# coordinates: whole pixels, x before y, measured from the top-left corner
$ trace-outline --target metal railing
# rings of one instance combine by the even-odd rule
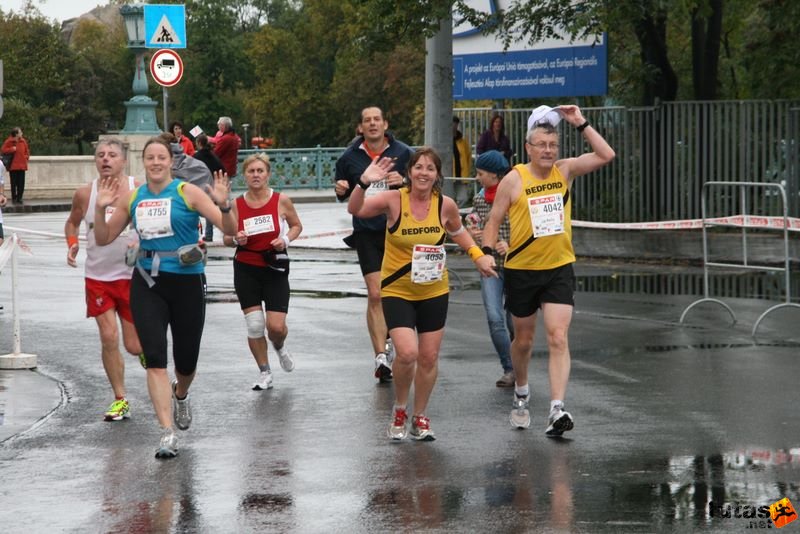
[[[736,320],[735,313],[726,303],[710,296],[709,286],[709,267],[775,272],[784,273],[784,302],[771,307],[761,314],[754,324],[751,334],[754,338],[762,320],[769,314],[778,309],[788,307],[800,308],[800,304],[791,302],[791,278],[789,248],[789,233],[788,214],[785,189],[781,184],[727,181],[714,181],[704,184],[701,197],[703,257],[703,297],[690,304],[681,314],[680,321],[682,325],[689,311],[701,303],[710,302],[721,306],[728,311],[734,324]],[[748,231],[755,228],[768,231],[781,231],[783,235],[782,266],[777,267],[763,263],[752,263],[748,247]],[[742,259],[741,263],[709,261],[709,248],[708,231],[709,227],[725,227],[741,229]],[[777,197],[779,212],[783,220],[780,228],[752,224],[753,218],[752,211],[755,204],[751,201],[752,195],[747,195],[749,191],[761,196],[767,197],[769,192],[774,192],[773,197]],[[735,197],[737,204],[728,214],[742,216],[742,223],[721,222],[711,218],[720,204],[727,209],[729,197]],[[715,195],[709,199],[709,192],[713,188]],[[730,195],[731,190],[739,193]]]
[[[584,115],[617,152],[615,161],[592,174],[578,179],[573,186],[573,219],[602,222],[629,222],[692,219],[700,218],[700,200],[703,183],[713,180],[779,183],[786,188],[789,214],[800,216],[800,166],[797,161],[800,144],[800,101],[760,101],[669,102],[655,107],[629,108],[619,107],[581,108]],[[475,143],[495,112],[502,114],[517,164],[526,161],[524,141],[530,109],[491,110],[484,108],[456,108],[453,113],[461,119],[462,134]],[[588,146],[581,135],[563,122],[558,126],[561,134],[561,157],[577,156],[587,150]],[[729,199],[729,208],[736,200]]]
[[[582,108],[582,112],[617,152],[617,157],[610,165],[577,180],[573,187],[573,219],[602,222],[629,222],[692,219],[700,218],[700,201],[703,185],[706,181],[743,181],[782,184],[787,194],[787,207],[791,216],[800,216],[800,163],[797,158],[800,145],[800,100],[757,101],[672,102],[653,107],[630,108],[620,107]],[[266,152],[273,163],[273,178],[276,188],[327,189],[332,185],[335,164],[344,147],[318,147],[303,149],[241,150],[239,160],[254,152]],[[481,133],[486,130],[495,111],[503,115],[516,163],[527,162],[524,141],[530,109],[457,108],[452,112],[461,119],[460,127],[475,153],[475,145]],[[561,122],[561,157],[578,156],[589,148],[581,134]],[[235,187],[244,188],[240,175],[235,182]],[[736,203],[736,199],[728,198],[728,209]],[[761,200],[767,204],[775,200],[765,196]]]
[[[268,155],[271,163],[271,182],[278,189],[331,189],[335,172],[335,163],[344,151],[345,147],[318,147],[307,149],[256,149],[240,150],[238,157],[240,166],[239,171],[233,181],[232,188],[237,191],[246,189],[241,172],[241,163],[250,155],[256,153],[264,153]]]

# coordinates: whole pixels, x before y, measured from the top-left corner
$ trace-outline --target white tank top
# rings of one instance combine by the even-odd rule
[[[125,254],[130,244],[139,242],[136,233],[127,227],[113,242],[105,246],[97,246],[94,231],[94,224],[97,190],[97,178],[92,183],[91,193],[86,213],[84,219],[86,227],[87,247],[87,256],[85,264],[85,277],[102,281],[111,281],[131,278],[133,268],[125,265]],[[135,186],[135,181],[133,177],[129,177],[129,190],[133,190]],[[114,208],[107,208],[106,221],[109,217]]]

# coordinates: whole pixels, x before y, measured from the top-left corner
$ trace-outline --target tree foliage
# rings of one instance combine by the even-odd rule
[[[557,35],[585,38],[607,32],[609,51],[609,101],[629,105],[651,104],[659,100],[739,98],[798,98],[800,91],[794,81],[800,65],[792,38],[800,25],[800,3],[793,0],[546,0],[508,0],[508,10],[490,17],[472,10],[465,0],[161,0],[157,3],[186,3],[188,48],[180,52],[186,66],[182,82],[169,90],[169,118],[213,130],[219,115],[230,115],[241,133],[241,123],[251,123],[250,134],[274,137],[279,146],[343,145],[351,139],[361,108],[374,104],[383,108],[392,131],[407,142],[418,143],[423,139],[425,38],[433,34],[440,18],[454,9],[454,19],[465,18],[491,32],[499,32],[507,44],[519,39],[530,44]],[[83,21],[75,27],[69,46],[63,41],[59,25],[44,18],[31,1],[19,12],[7,13],[0,8],[0,48],[5,68],[5,114],[0,121],[0,130],[23,126],[35,152],[79,151],[99,134],[119,128],[124,121],[124,101],[130,98],[134,55],[126,48],[123,28]],[[160,102],[162,89],[151,82],[150,96]],[[529,100],[509,104],[530,106]]]

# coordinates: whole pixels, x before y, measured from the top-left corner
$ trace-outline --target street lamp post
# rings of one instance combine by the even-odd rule
[[[144,30],[144,4],[128,4],[120,7],[120,12],[124,21],[128,41],[127,45],[134,53],[136,57],[136,71],[134,75],[132,87],[134,96],[124,103],[127,109],[125,126],[120,133],[125,134],[156,134],[160,133],[156,120],[155,108],[158,104],[147,95],[148,89],[147,75],[145,70],[144,55],[146,48]]]
[[[249,148],[249,140],[248,133],[249,123],[243,123],[242,126],[244,130],[244,136],[245,140],[244,145],[245,143],[245,149]]]

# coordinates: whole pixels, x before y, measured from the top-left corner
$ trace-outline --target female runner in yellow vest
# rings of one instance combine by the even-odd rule
[[[470,254],[482,276],[496,276],[493,256],[483,254],[463,227],[457,206],[453,200],[441,194],[441,159],[432,148],[422,147],[410,158],[408,169],[409,185],[399,190],[390,190],[366,199],[363,191],[372,183],[380,180],[393,169],[394,163],[391,158],[376,159],[363,173],[349,200],[348,211],[352,214],[364,218],[385,214],[387,218],[386,247],[381,270],[381,298],[387,325],[396,353],[393,368],[395,395],[394,414],[387,433],[391,440],[400,440],[406,436],[407,404],[412,383],[415,388],[411,435],[414,439],[428,441],[435,439],[425,413],[429,398],[437,378],[439,350],[444,333],[449,293],[444,243],[446,235]]]

